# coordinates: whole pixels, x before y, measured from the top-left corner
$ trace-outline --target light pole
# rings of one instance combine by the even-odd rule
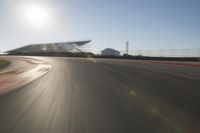
[[[129,43],[130,42],[126,41],[126,53],[128,56],[129,52]]]

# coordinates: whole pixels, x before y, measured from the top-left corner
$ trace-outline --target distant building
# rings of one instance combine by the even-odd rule
[[[114,49],[108,48],[107,48],[101,51],[102,56],[103,55],[108,56],[120,56],[120,52]]]
[[[78,52],[82,51],[80,47],[90,42],[92,40],[88,40],[86,41],[81,41],[69,42],[53,43],[47,43],[37,44],[33,44],[18,48],[13,50],[7,51],[9,54],[18,53],[37,53],[54,52]]]

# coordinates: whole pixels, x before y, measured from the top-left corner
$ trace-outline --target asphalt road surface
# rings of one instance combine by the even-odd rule
[[[87,59],[59,58],[60,57],[49,58],[45,57],[41,59],[53,64],[52,70],[45,75],[25,86],[0,96],[0,133],[196,133],[200,132],[200,67],[197,66],[170,64],[160,62],[125,60],[97,59]]]

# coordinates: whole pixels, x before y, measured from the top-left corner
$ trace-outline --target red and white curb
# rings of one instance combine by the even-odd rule
[[[42,76],[48,72],[52,69],[52,66],[49,64],[40,60],[31,58],[24,58],[22,57],[17,59],[22,60],[32,65],[32,67],[30,67],[30,69],[24,71],[18,72],[20,73],[13,71],[9,71],[5,73],[1,73],[0,76],[0,94],[4,94],[5,93],[23,86],[33,81]]]

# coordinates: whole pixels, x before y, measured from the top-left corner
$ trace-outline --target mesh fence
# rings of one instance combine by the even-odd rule
[[[176,50],[178,49],[174,49],[172,50],[129,50],[129,55],[138,56],[143,56],[158,57],[200,57],[200,49],[180,49]],[[127,52],[123,51],[120,51],[121,55],[125,54]]]

